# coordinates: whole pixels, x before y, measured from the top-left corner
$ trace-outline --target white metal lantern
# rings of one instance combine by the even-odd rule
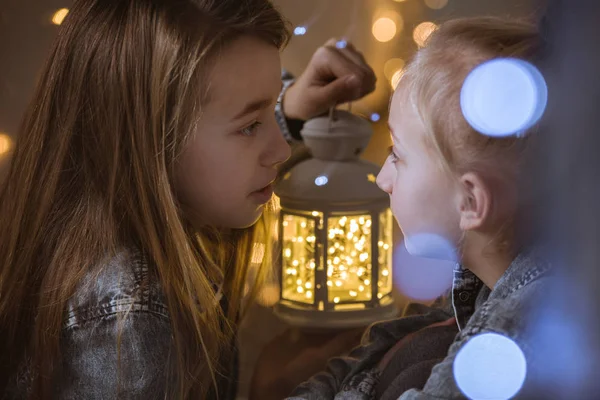
[[[379,167],[358,158],[372,136],[371,124],[364,119],[345,111],[336,111],[334,120],[324,117],[307,121],[301,134],[313,157],[298,164],[286,172],[274,191],[281,201],[280,232],[279,236],[281,268],[280,280],[281,292],[275,311],[282,319],[292,325],[305,328],[344,328],[365,325],[375,321],[395,317],[397,312],[392,296],[392,244],[393,218],[389,208],[389,196],[377,187],[375,180]]]

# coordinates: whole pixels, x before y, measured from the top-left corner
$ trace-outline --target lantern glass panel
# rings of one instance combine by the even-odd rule
[[[314,300],[315,286],[315,271],[316,263],[315,256],[316,236],[315,232],[316,224],[315,218],[284,214],[282,222],[283,228],[283,236],[282,240],[283,252],[283,261],[282,298],[289,300],[309,304],[313,304]]]
[[[372,220],[369,214],[362,215],[342,216],[333,216],[328,219],[327,252],[327,271],[328,301],[332,303],[366,301],[371,299],[371,284],[372,279],[371,272],[372,268],[371,251]]]
[[[392,292],[392,248],[393,244],[392,240],[393,230],[393,217],[390,209],[387,209],[379,214],[379,236],[378,247],[379,253],[378,257],[379,265],[378,292],[378,297],[381,298]]]

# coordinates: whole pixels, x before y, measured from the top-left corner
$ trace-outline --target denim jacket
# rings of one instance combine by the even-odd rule
[[[166,373],[174,351],[171,326],[166,303],[157,277],[145,256],[137,251],[123,250],[95,273],[89,273],[80,283],[73,297],[68,301],[61,337],[61,372],[56,378],[53,398],[66,399],[164,399],[166,395],[167,377]],[[26,398],[31,383],[32,373],[27,358],[18,375],[9,398]],[[231,374],[221,377],[218,382],[220,399],[234,399],[236,391],[237,357],[233,358],[230,368]],[[226,301],[222,300],[221,306],[226,307]]]
[[[525,318],[531,307],[547,287],[550,281],[550,267],[532,250],[518,255],[491,291],[469,270],[459,265],[455,266],[453,284],[450,296],[452,309],[433,309],[427,314],[409,317],[378,323],[372,326],[363,339],[363,344],[346,357],[331,359],[327,371],[318,374],[296,388],[288,400],[330,400],[374,400],[380,371],[376,368],[383,355],[406,335],[436,322],[442,321],[452,316],[456,318],[459,331],[444,360],[433,368],[431,375],[422,390],[412,389],[402,394],[399,400],[432,400],[465,398],[455,382],[453,372],[453,362],[458,352],[468,340],[478,334],[491,332],[501,334],[515,341],[525,354],[529,369],[537,367],[530,363],[532,357],[528,326]]]

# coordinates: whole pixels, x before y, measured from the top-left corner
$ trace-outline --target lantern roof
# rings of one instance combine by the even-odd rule
[[[305,144],[309,148],[313,158],[301,162],[290,169],[276,185],[275,192],[280,198],[283,206],[309,210],[322,210],[375,209],[389,206],[389,196],[376,185],[376,177],[381,167],[360,159],[360,155],[369,142],[373,132],[371,125],[366,119],[346,111],[335,110],[327,117],[314,118],[306,122],[301,133]]]
[[[275,193],[281,200],[282,206],[293,206],[307,210],[334,209],[338,207],[354,207],[364,209],[371,209],[389,206],[389,196],[377,186],[375,180],[380,167],[369,162],[358,160],[344,162],[319,160],[313,158],[300,163],[287,172],[275,188]]]

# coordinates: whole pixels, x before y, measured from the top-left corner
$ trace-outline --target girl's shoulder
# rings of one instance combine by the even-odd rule
[[[81,327],[92,321],[115,318],[120,315],[124,315],[131,312],[148,312],[160,317],[168,319],[168,315],[166,303],[158,277],[149,260],[140,250],[131,248],[123,248],[89,271],[86,276],[82,279],[75,292],[67,304],[64,328],[73,329]]]

